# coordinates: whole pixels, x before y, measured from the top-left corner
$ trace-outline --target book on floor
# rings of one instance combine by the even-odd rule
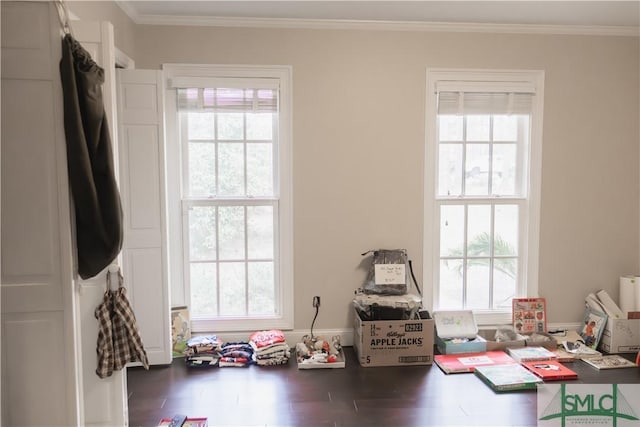
[[[476,366],[474,374],[484,381],[489,387],[498,392],[523,390],[532,389],[536,389],[537,385],[544,381],[525,368],[520,364],[515,363],[511,364],[484,366]]]
[[[510,356],[516,361],[520,363],[531,361],[550,360],[557,359],[557,355],[553,352],[543,347],[530,346],[532,347],[511,348],[507,349]]]
[[[479,353],[465,353],[457,354],[435,355],[433,360],[446,374],[459,373],[473,373],[476,366],[486,366],[499,364],[516,363],[513,359],[503,351],[490,351]]]
[[[621,368],[638,367],[638,365],[627,359],[621,356],[617,355],[603,355],[605,356],[597,357],[583,358],[582,360],[586,363],[600,370],[603,369],[612,369]]]
[[[543,361],[531,361],[522,363],[522,365],[544,381],[562,380],[577,379],[578,377],[577,373],[554,360],[547,360]]]
[[[162,418],[159,422],[158,427],[171,427],[177,425],[184,427],[208,427],[208,422],[207,418],[194,418],[184,417],[180,418],[177,416],[173,418]]]

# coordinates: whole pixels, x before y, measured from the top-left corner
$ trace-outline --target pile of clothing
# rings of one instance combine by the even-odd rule
[[[186,344],[186,348],[184,352],[185,358],[185,362],[188,367],[195,367],[199,368],[204,367],[213,367],[217,366],[221,357],[221,353],[223,346],[222,342],[216,335],[209,335],[207,336],[199,336],[190,338]]]
[[[248,342],[230,342],[223,345],[220,351],[220,358],[218,364],[219,367],[245,367],[253,362],[253,348]]]
[[[271,330],[257,331],[250,335],[249,339],[249,343],[253,349],[253,359],[257,365],[262,366],[287,365],[290,355],[290,348],[286,341],[284,334],[281,330],[273,329]]]

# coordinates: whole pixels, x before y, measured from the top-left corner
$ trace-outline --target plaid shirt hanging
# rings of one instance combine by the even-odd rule
[[[126,296],[126,290],[123,284],[122,274],[118,270],[119,287],[116,291],[111,291],[111,273],[107,273],[107,290],[104,295],[103,302],[96,308],[95,313],[99,326],[97,349],[98,362],[96,373],[100,378],[109,377],[114,371],[121,370],[129,362],[141,362],[145,369],[149,368],[147,356],[139,334],[134,313]]]

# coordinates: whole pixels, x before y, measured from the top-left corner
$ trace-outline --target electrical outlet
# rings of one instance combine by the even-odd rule
[[[314,296],[313,299],[313,307],[316,308],[320,306],[320,297],[318,296]]]

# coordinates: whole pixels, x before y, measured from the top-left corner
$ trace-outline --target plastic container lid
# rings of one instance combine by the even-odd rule
[[[433,313],[433,316],[438,337],[442,339],[451,339],[458,338],[475,339],[478,333],[478,330],[472,310],[462,310],[460,311],[438,311]]]

